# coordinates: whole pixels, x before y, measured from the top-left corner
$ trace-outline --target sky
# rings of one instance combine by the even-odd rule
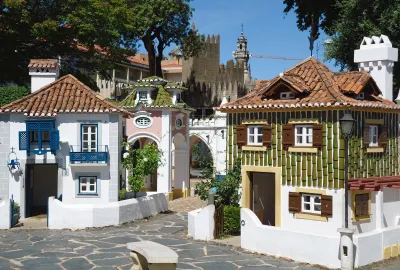
[[[193,19],[199,32],[206,35],[220,34],[221,38],[221,57],[220,62],[225,64],[228,59],[233,59],[232,52],[236,49],[237,39],[240,35],[241,31],[242,22],[244,26],[244,33],[248,40],[248,49],[253,54],[299,58],[304,59],[310,56],[308,36],[308,31],[302,32],[297,29],[296,22],[296,17],[294,13],[286,15],[283,11],[284,9],[283,0],[193,0],[192,5],[195,9]],[[270,79],[300,61],[250,58],[251,74],[254,79]],[[328,37],[321,35],[320,39],[315,43],[314,47],[319,46],[318,59],[323,61],[323,40]],[[327,62],[328,67],[336,71],[333,62]],[[170,49],[168,48],[164,52],[166,56]],[[317,54],[314,48],[314,57],[317,58]]]

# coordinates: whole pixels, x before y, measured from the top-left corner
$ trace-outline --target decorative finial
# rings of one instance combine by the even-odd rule
[[[244,31],[243,26],[243,22],[241,25],[241,33],[243,36]]]

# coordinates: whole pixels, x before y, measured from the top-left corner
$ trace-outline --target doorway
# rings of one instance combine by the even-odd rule
[[[58,166],[58,164],[27,164],[26,170],[25,193],[26,205],[25,216],[26,218],[34,216],[43,215],[47,215],[48,205],[48,198],[54,195],[57,199]]]
[[[275,226],[275,173],[252,172],[250,178],[250,208],[256,215],[264,225]]]

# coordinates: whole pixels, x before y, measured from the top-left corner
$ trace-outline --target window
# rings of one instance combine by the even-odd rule
[[[39,139],[39,133],[40,131],[30,131],[29,134],[30,142],[33,143],[37,143]],[[41,140],[43,142],[50,142],[50,131],[46,130],[47,131],[41,131]]]
[[[378,146],[378,137],[379,135],[378,130],[378,126],[376,125],[370,125],[369,128],[370,141],[369,146],[376,147]]]
[[[295,128],[295,146],[312,146],[313,144],[313,139],[312,141],[313,135],[313,126],[311,125],[296,125]]]
[[[151,119],[147,117],[138,117],[137,119],[136,117],[135,123],[137,127],[146,127],[150,126],[151,122]]]
[[[294,93],[290,92],[282,92],[280,95],[280,99],[294,99],[295,97]]]
[[[82,125],[82,143],[81,148],[82,146],[82,152],[97,152],[98,140],[97,125],[92,125],[84,124],[86,125]]]
[[[145,91],[140,91],[139,94],[139,101],[147,101],[147,92]]]
[[[179,118],[177,118],[175,124],[177,129],[178,128],[179,129],[183,127],[183,120]]]
[[[263,134],[262,133],[262,126],[248,126],[248,145],[262,145]]]
[[[362,194],[355,194],[354,199],[355,200],[353,212],[354,212],[354,217],[357,218],[369,218],[369,205],[370,195],[369,193],[366,193]]]
[[[302,207],[301,212],[307,213],[320,214],[321,214],[321,195],[315,194],[302,194]]]
[[[180,103],[181,101],[181,95],[182,94],[178,93],[176,95],[176,103]]]
[[[81,176],[83,177],[79,177],[79,194],[97,194],[97,178],[92,176]]]
[[[365,96],[364,93],[359,93],[356,97],[357,100],[364,100]]]

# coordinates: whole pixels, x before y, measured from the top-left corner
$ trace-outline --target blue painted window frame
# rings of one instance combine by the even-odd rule
[[[51,142],[52,132],[59,132],[55,128],[55,119],[36,119],[34,120],[25,120],[26,127],[27,145],[26,150],[29,156],[31,152],[40,155],[49,152],[55,153],[55,150],[59,149],[59,138],[57,142],[58,146],[53,148]],[[49,141],[42,140],[42,136],[44,131],[49,131]],[[43,143],[50,143],[49,148],[51,150],[43,149]],[[31,143],[37,143],[37,150],[31,150]],[[37,132],[37,140],[33,140],[31,137],[34,132]],[[42,125],[47,126],[47,128],[43,128]]]
[[[98,195],[98,180],[97,176],[79,176],[78,183],[78,195],[91,195],[95,196]],[[85,178],[89,179],[90,178],[95,178],[95,192],[81,192],[81,178]],[[87,188],[89,188],[88,182],[87,184]]]
[[[99,128],[98,124],[90,123],[82,123],[81,125],[80,134],[81,148],[81,152],[85,152],[83,150],[83,130],[84,126],[96,126],[96,152],[98,152],[99,140]]]

